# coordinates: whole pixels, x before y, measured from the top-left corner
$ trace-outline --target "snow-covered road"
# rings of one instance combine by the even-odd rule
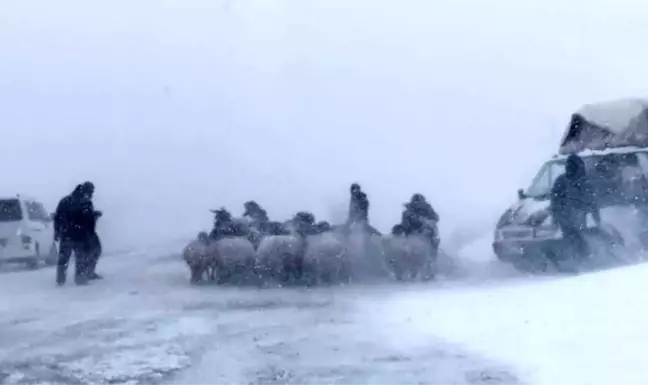
[[[391,384],[396,383],[457,384],[538,383],[603,384],[615,379],[625,383],[648,383],[648,371],[642,367],[648,312],[643,311],[643,289],[648,267],[640,266],[568,278],[521,278],[423,284],[356,286],[337,288],[263,290],[188,286],[186,267],[171,250],[162,248],[103,258],[100,268],[107,278],[88,287],[54,287],[54,269],[0,273],[0,383],[168,383],[175,384],[252,383],[256,384],[313,383]]]

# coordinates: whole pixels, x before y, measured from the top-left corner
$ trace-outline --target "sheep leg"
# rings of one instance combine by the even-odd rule
[[[220,267],[218,277],[218,284],[221,285],[228,283],[229,283],[231,274],[231,270],[229,266],[225,266],[223,263]]]
[[[192,285],[196,285],[200,283],[202,279],[202,268],[199,266],[197,266],[193,265],[195,266],[190,266],[190,270],[191,274],[190,282]]]
[[[394,275],[397,281],[403,281],[404,277],[405,270],[402,265],[403,265],[402,261],[400,260],[396,260],[393,266]]]
[[[351,281],[351,270],[350,263],[346,260],[342,262],[340,269],[338,273],[338,281],[344,284],[349,284]]]
[[[422,277],[421,277],[423,281],[429,281],[433,279],[434,279],[434,274],[432,266],[432,261],[428,260],[425,260],[423,265],[422,268]]]
[[[281,278],[282,283],[289,284],[293,284],[297,283],[297,279],[300,274],[299,270],[300,270],[299,262],[297,257],[292,255],[286,255],[283,259],[284,262],[282,271]],[[303,264],[301,267],[301,272],[303,275]]]

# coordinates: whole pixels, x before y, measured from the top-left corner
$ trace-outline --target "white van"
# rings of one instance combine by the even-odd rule
[[[550,193],[556,179],[565,172],[566,158],[571,154],[578,154],[584,162],[599,204],[601,217],[609,241],[610,253],[604,253],[610,265],[618,264],[619,258],[613,251],[622,246],[628,252],[622,254],[635,259],[628,262],[642,261],[648,247],[648,100],[628,99],[587,105],[575,113],[565,131],[557,154],[544,164],[527,189],[518,191],[518,201],[511,205],[500,217],[494,233],[493,249],[498,258],[522,270],[542,270],[546,268],[548,259],[564,258],[565,244],[562,233],[554,222],[550,212]],[[588,231],[596,231],[593,219],[588,215]]]
[[[42,260],[48,265],[55,265],[58,258],[58,252],[54,237],[54,230],[52,218],[41,203],[35,199],[20,194],[13,197],[0,197],[0,263],[26,263],[29,268],[36,268]]]

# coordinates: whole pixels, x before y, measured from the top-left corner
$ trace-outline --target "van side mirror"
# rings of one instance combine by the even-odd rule
[[[521,189],[518,189],[517,193],[518,195],[518,199],[521,200],[525,198],[526,198],[526,196],[523,189],[519,188]]]

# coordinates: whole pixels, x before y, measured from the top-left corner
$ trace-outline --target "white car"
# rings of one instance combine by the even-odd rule
[[[58,251],[54,237],[54,228],[52,218],[41,203],[35,199],[22,195],[17,195],[12,197],[0,197],[0,263],[26,263],[29,268],[36,268],[42,260],[48,265],[56,265],[58,258]]]

